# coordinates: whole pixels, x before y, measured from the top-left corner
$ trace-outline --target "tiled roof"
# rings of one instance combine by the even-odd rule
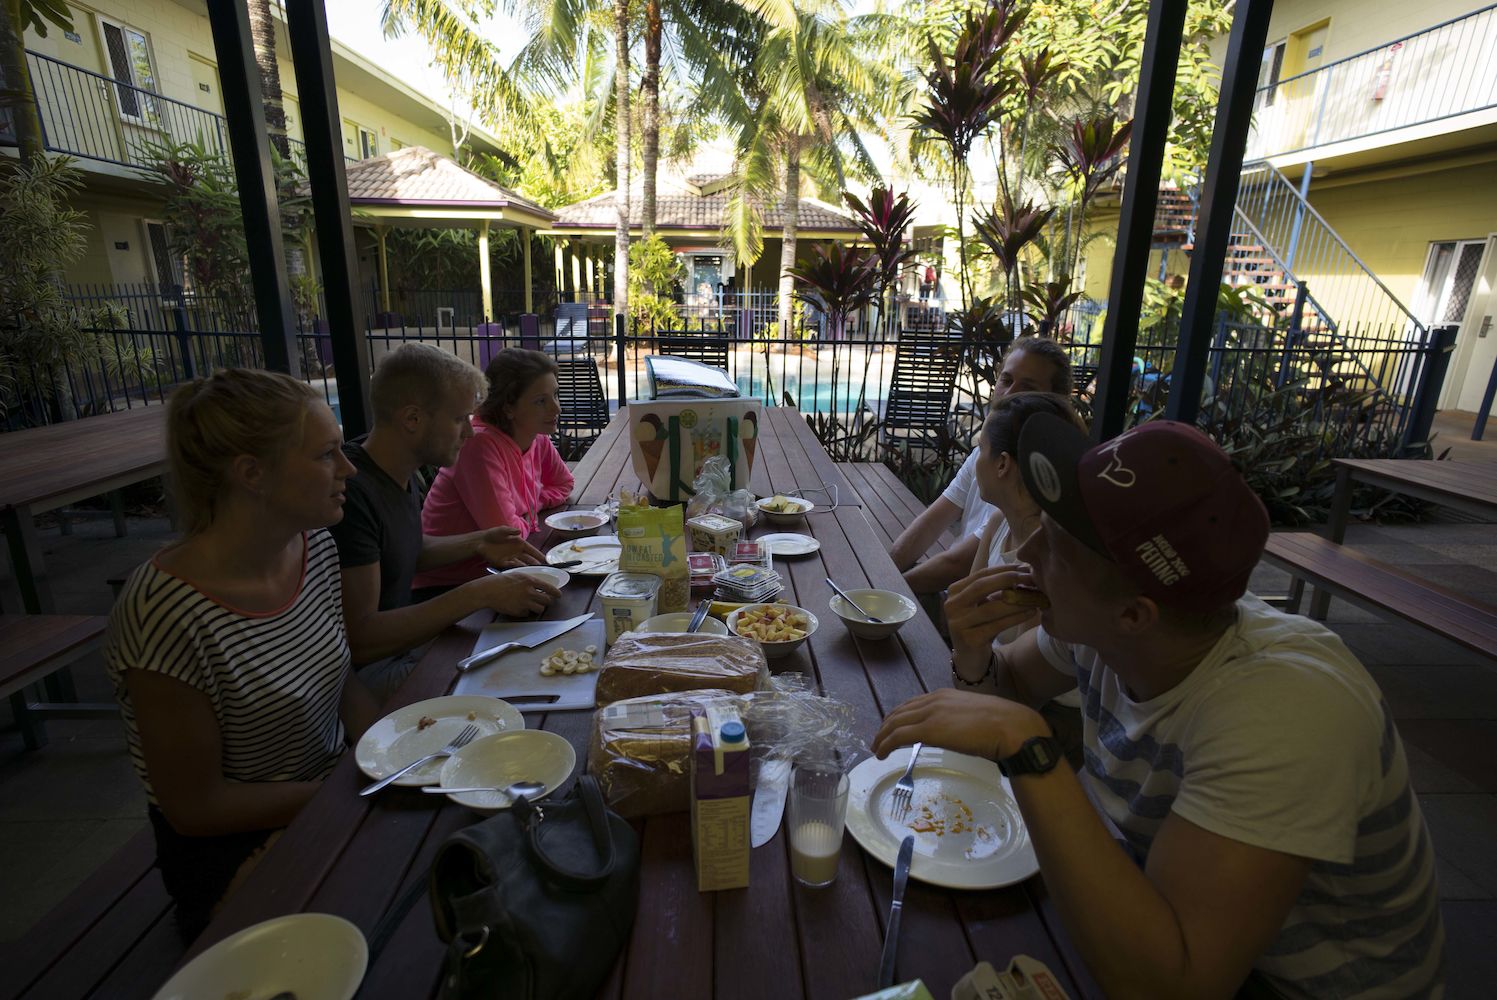
[[[705,195],[694,194],[689,187],[669,187],[661,182],[656,198],[656,227],[661,230],[682,229],[699,230],[724,228],[732,189]],[[611,191],[556,210],[558,228],[612,228],[616,223],[615,192]],[[798,224],[803,229],[858,232],[857,224],[852,217],[822,202],[804,197],[800,203]],[[785,220],[782,203],[777,200],[769,204],[760,204],[760,216],[765,230],[781,229]],[[636,188],[631,194],[631,225],[637,227],[641,225],[642,196]]]
[[[463,167],[452,159],[420,146],[408,146],[388,153],[347,164],[346,175],[350,202],[354,205],[400,205],[438,207],[513,207],[546,217],[554,215],[550,211]]]

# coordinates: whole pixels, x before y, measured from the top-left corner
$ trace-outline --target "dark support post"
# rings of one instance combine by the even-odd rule
[[[1091,433],[1096,441],[1108,440],[1122,432],[1131,382],[1131,371],[1148,267],[1163,158],[1172,112],[1172,99],[1187,7],[1187,0],[1158,0],[1150,5],[1133,129],[1130,141],[1120,219],[1098,373],[1098,390]]]
[[[217,60],[227,128],[234,165],[250,263],[251,278],[266,368],[302,376],[300,355],[296,345],[294,312],[287,279],[278,208],[258,70],[254,56],[247,6],[240,0],[208,0],[207,6]]]
[[[1433,421],[1454,349],[1458,325],[1443,325],[1430,328],[1429,352],[1425,357],[1413,399],[1411,413],[1402,441],[1402,449],[1405,453],[1412,448],[1421,447],[1429,441]]]
[[[622,313],[614,316],[615,328],[618,398],[621,409],[625,404],[627,397],[625,370],[626,354],[626,318]]]
[[[1494,397],[1497,397],[1497,360],[1494,360],[1494,364],[1472,432],[1472,440],[1481,442],[1494,402]]]
[[[349,204],[341,135],[341,127],[325,8],[322,0],[303,0],[286,5],[290,43],[301,102],[311,193],[340,412],[345,438],[352,438],[368,432],[373,421],[368,400],[369,354],[362,306],[358,294],[358,258]]]
[[[1193,424],[1197,418],[1222,270],[1234,218],[1234,210],[1253,109],[1254,97],[1272,9],[1272,0],[1238,0],[1223,69],[1222,82],[1199,213],[1196,245],[1192,254],[1176,354],[1165,413],[1168,418]]]

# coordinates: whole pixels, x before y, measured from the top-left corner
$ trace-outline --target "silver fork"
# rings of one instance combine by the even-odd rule
[[[472,741],[479,731],[475,725],[469,724],[464,727],[447,745],[437,752],[422,757],[380,780],[361,789],[359,793],[362,796],[369,796],[382,789],[400,777],[417,767],[431,760],[451,755]]]
[[[900,778],[896,783],[891,798],[898,819],[902,821],[908,814],[912,805],[914,787],[913,774],[918,757],[923,748],[923,742],[918,742],[913,745],[908,765]]]

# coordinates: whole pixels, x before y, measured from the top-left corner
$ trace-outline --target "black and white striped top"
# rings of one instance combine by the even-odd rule
[[[110,615],[106,662],[121,707],[132,761],[154,805],[156,801],[142,751],[136,717],[124,679],[127,669],[158,671],[203,692],[211,702],[220,727],[222,772],[227,780],[242,782],[319,780],[328,774],[344,747],[344,730],[339,714],[340,696],[351,659],[344,626],[337,552],[329,532],[318,530],[305,535],[302,578],[293,599],[283,608],[267,613],[246,613],[221,604],[150,561],[133,571]]]

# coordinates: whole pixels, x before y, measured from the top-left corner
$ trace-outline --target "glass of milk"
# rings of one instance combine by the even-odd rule
[[[792,874],[800,884],[810,887],[823,887],[832,883],[837,875],[846,814],[849,783],[846,775],[838,764],[830,762],[798,762],[792,771],[786,805],[787,827],[790,841]]]

